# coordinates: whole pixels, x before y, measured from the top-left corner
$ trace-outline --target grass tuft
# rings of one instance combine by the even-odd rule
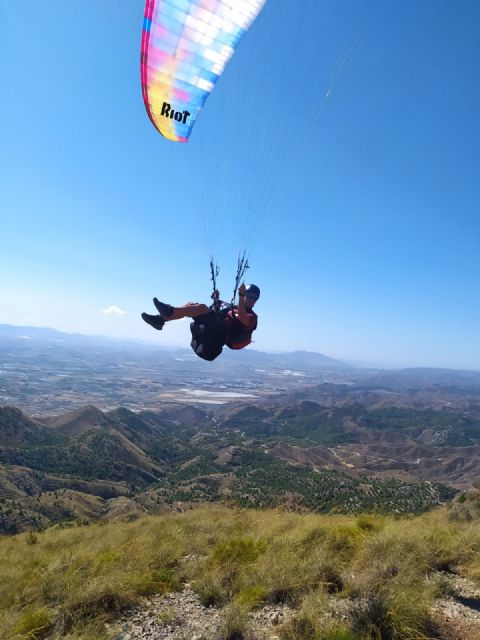
[[[266,599],[267,593],[266,589],[262,586],[250,586],[240,592],[237,597],[237,600],[240,605],[247,609],[252,609],[258,606],[263,603]]]
[[[352,620],[352,631],[361,637],[383,640],[428,640],[431,636],[432,624],[429,614],[429,602],[422,598],[415,598],[413,594],[401,590],[390,592],[384,589],[380,589],[369,593],[353,611]]]
[[[212,558],[214,562],[220,565],[231,564],[243,565],[252,563],[257,559],[259,555],[265,551],[265,544],[254,540],[250,538],[243,537],[225,541],[218,543],[213,550]]]
[[[219,581],[218,577],[208,574],[196,581],[195,581],[193,585],[201,603],[206,607],[219,607],[229,599],[226,590]]]
[[[136,592],[141,595],[146,595],[161,594],[173,591],[177,591],[181,585],[178,575],[177,577],[172,570],[164,568],[164,569],[152,571],[143,576],[139,576],[133,585]]]
[[[216,640],[242,640],[246,637],[247,621],[248,621],[247,614],[244,608],[237,604],[233,603],[226,609],[219,632],[218,632]]]
[[[26,543],[29,545],[33,545],[37,543],[38,541],[38,536],[35,532],[31,531],[27,534],[26,539]]]
[[[39,640],[45,637],[52,627],[53,625],[53,617],[52,613],[46,609],[42,609],[36,610],[25,611],[18,622],[14,629],[14,633],[23,638],[30,638],[33,640]]]

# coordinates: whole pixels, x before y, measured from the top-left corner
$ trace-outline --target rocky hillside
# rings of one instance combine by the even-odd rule
[[[238,405],[212,412],[197,407],[166,403],[161,411],[134,412],[121,408],[105,412],[91,406],[62,415],[32,419],[14,407],[0,407],[0,529],[6,533],[47,526],[50,522],[103,520],[134,518],[145,512],[156,513],[187,508],[194,503],[218,501],[248,507],[351,513],[361,512],[418,513],[451,499],[456,492],[452,484],[477,474],[476,416],[469,421],[452,413],[449,424],[443,412],[398,408],[386,410],[354,403],[326,406],[310,399],[293,402],[288,398],[283,402]]]

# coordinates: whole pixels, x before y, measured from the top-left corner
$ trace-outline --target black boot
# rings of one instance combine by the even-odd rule
[[[144,321],[155,329],[157,330],[161,330],[163,328],[165,321],[161,316],[157,315],[151,315],[144,312],[140,315]]]
[[[168,304],[161,302],[155,297],[154,296],[153,301],[153,302],[160,315],[164,318],[168,318],[172,315],[174,311],[174,307]]]

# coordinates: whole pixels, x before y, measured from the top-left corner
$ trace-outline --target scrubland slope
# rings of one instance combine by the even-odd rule
[[[462,494],[453,504],[416,517],[350,516],[309,514],[233,509],[212,504],[179,514],[146,517],[130,523],[116,523],[70,528],[53,527],[42,532],[0,538],[0,561],[2,580],[0,591],[0,638],[80,638],[94,640],[112,637],[106,624],[117,620],[125,606],[139,604],[144,596],[182,590],[187,583],[205,605],[221,608],[226,622],[217,633],[219,639],[252,638],[247,629],[248,612],[269,603],[282,603],[292,608],[292,616],[275,631],[281,640],[306,640],[362,638],[442,638],[442,623],[431,610],[435,600],[449,591],[447,572],[458,572],[479,584],[480,580],[480,499],[478,493]],[[339,603],[346,615],[338,617]]]

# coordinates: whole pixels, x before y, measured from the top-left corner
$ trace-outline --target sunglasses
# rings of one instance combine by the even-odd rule
[[[247,293],[245,294],[247,299],[256,301],[259,298],[253,294]]]

